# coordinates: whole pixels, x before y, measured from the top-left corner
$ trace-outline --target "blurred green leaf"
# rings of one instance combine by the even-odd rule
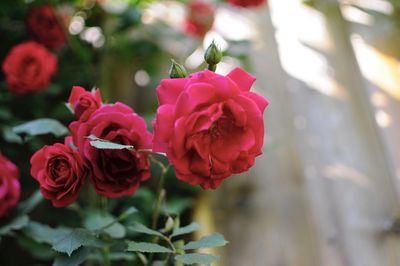
[[[164,235],[157,231],[151,229],[142,224],[138,223],[136,223],[128,227],[128,229],[133,231],[145,234],[157,236],[162,237],[164,237]]]
[[[170,253],[174,252],[172,250],[160,245],[154,243],[140,242],[136,242],[130,241],[129,243],[128,241],[128,246],[126,250],[127,251],[141,252],[148,253]]]
[[[192,241],[187,244],[182,248],[185,250],[196,249],[203,248],[218,247],[226,245],[228,243],[221,234],[217,233],[213,233],[212,235],[202,237],[200,240],[196,241]]]
[[[57,120],[46,118],[41,118],[43,119],[39,119],[28,122],[20,125],[13,128],[13,131],[18,134],[25,134],[29,136],[35,136],[39,135],[52,134],[57,137],[66,136],[69,132],[69,130]]]
[[[4,127],[3,130],[3,137],[7,142],[12,143],[16,143],[21,144],[23,143],[23,139],[17,134],[15,133],[11,127]]]
[[[42,224],[37,222],[32,221],[23,229],[23,233],[34,240],[38,243],[42,243],[53,244],[53,240],[59,235],[65,233],[70,232],[71,229],[65,228],[53,228],[47,225]]]
[[[88,210],[86,214],[84,221],[84,225],[87,229],[95,231],[98,230],[102,230],[113,238],[123,238],[126,234],[126,230],[124,226],[120,223],[119,223],[115,217],[108,213],[95,210]]]
[[[175,260],[182,263],[189,265],[197,264],[210,265],[214,262],[219,260],[219,256],[217,256],[209,254],[198,253],[194,253],[192,254],[187,254],[179,255],[175,256]]]
[[[81,247],[70,256],[69,256],[65,254],[60,254],[56,257],[54,261],[53,266],[77,266],[81,264],[89,257],[90,253],[90,249],[85,247]]]
[[[53,249],[57,251],[62,253],[66,253],[70,256],[75,250],[82,246],[97,247],[103,247],[103,242],[96,238],[94,234],[90,231],[86,229],[80,228],[76,228],[61,234],[58,234],[55,238],[53,242]]]
[[[29,221],[29,217],[26,215],[20,215],[13,218],[6,224],[0,227],[0,236],[9,234],[13,231],[22,229],[23,228],[28,225]]]
[[[192,223],[188,225],[180,228],[175,229],[171,235],[171,237],[174,237],[186,234],[189,234],[198,230],[201,228],[199,224],[197,223]]]
[[[33,193],[31,197],[17,205],[17,212],[26,214],[33,210],[43,199],[43,196],[42,196],[40,191],[38,190],[34,193]]]
[[[53,259],[55,256],[56,252],[50,248],[52,247],[47,244],[37,242],[31,238],[28,237],[23,235],[19,235],[16,239],[19,245],[20,246],[26,251],[30,253],[33,257],[37,259],[46,260]]]
[[[124,145],[116,143],[111,142],[106,140],[100,139],[93,135],[91,135],[87,138],[91,140],[90,142],[91,146],[92,146],[98,149],[119,149],[117,150],[124,149],[133,149],[135,148],[131,145]]]

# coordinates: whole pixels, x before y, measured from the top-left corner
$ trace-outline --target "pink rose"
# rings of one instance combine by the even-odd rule
[[[175,167],[177,178],[192,185],[200,185],[205,189],[211,188],[216,189],[224,179],[232,175],[246,171],[254,164],[255,157],[261,154],[264,136],[263,111],[269,103],[261,96],[249,90],[256,79],[238,67],[225,77],[207,70],[195,73],[187,78],[169,79],[162,80],[157,90],[159,105],[156,119],[153,123],[154,129],[153,151],[166,152],[171,164]]]
[[[138,149],[147,149],[151,148],[151,143],[152,135],[147,129],[144,119],[139,116],[129,107],[122,103],[117,103],[113,105],[104,105],[93,113],[86,122],[77,121],[70,124],[74,144],[77,146],[80,153],[85,159],[87,164],[91,167],[92,173],[90,180],[98,194],[111,198],[119,197],[125,195],[131,195],[138,189],[141,183],[150,177],[150,165],[147,153],[128,150],[98,149],[91,146],[90,141],[87,137],[91,135],[113,142],[126,145],[131,145]]]
[[[101,94],[98,88],[91,92],[86,91],[85,89],[79,86],[73,86],[68,102],[71,107],[74,111],[76,118],[83,122],[89,119],[90,115],[99,108],[102,104]]]
[[[4,156],[0,154],[0,218],[8,215],[9,211],[18,203],[20,196],[19,169],[15,165]]]

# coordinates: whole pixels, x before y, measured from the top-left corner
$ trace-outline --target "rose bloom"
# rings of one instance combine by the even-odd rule
[[[5,59],[2,66],[9,89],[12,93],[19,96],[34,92],[38,92],[46,89],[49,84],[52,77],[55,73],[57,69],[57,58],[52,54],[43,46],[33,41],[22,43],[13,47],[8,54]]]
[[[151,148],[151,143],[152,135],[148,132],[146,124],[143,118],[134,113],[132,109],[123,103],[118,103],[111,105],[104,105],[93,113],[86,122],[77,121],[70,124],[70,129],[72,133],[74,142],[78,148],[79,151],[91,168],[92,172],[90,179],[97,193],[106,197],[113,198],[132,194],[137,190],[141,183],[150,177],[148,154],[145,152],[137,152],[125,149],[121,150],[111,149],[98,149],[90,145],[90,140],[86,137],[93,135],[101,139],[125,145],[132,145],[137,149],[146,149]]]
[[[198,37],[202,37],[212,28],[214,20],[214,13],[215,11],[214,6],[202,0],[192,0],[187,6],[187,16],[185,22],[185,30],[189,35],[193,35]]]
[[[31,174],[35,180],[39,182],[42,195],[47,199],[51,201],[54,207],[64,207],[73,203],[78,198],[79,192],[84,183],[85,179],[89,174],[89,169],[84,164],[83,159],[77,151],[70,147],[70,138],[66,138],[66,144],[57,143],[51,146],[45,146],[39,150],[32,156],[30,161],[31,165]]]
[[[18,203],[20,196],[19,170],[14,164],[1,154],[0,155],[0,218],[8,215],[9,211]]]
[[[29,32],[31,33],[35,40],[43,44],[49,48],[53,49],[57,49],[63,46],[66,40],[66,38],[62,28],[58,21],[54,10],[52,6],[48,5],[33,7],[29,12],[26,23]]]
[[[73,110],[75,114],[76,118],[83,122],[89,119],[90,115],[99,108],[102,104],[101,94],[99,89],[94,90],[91,92],[86,91],[85,89],[79,86],[73,86],[68,102],[70,106]]]
[[[157,111],[157,117],[153,122],[154,130],[153,151],[166,152],[170,162],[175,168],[177,178],[192,185],[200,185],[205,189],[211,188],[216,189],[224,179],[231,175],[246,171],[255,163],[255,157],[261,154],[264,136],[263,112],[268,103],[264,98],[257,94],[249,91],[255,78],[238,67],[225,77],[207,70],[195,73],[187,78],[169,79],[162,80],[157,90],[157,94],[160,105]]]
[[[267,1],[265,0],[228,0],[226,1],[232,5],[245,8],[258,7],[263,5],[266,4]]]

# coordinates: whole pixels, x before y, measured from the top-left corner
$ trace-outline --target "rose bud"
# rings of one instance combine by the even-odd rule
[[[20,197],[19,170],[14,164],[1,154],[0,155],[0,218],[7,216],[12,208],[14,208],[18,202]]]
[[[31,41],[29,41],[13,47],[6,57],[2,66],[9,89],[12,93],[19,96],[41,91],[47,88],[53,75],[54,75],[57,69],[57,58],[52,54],[43,46],[38,43]]]
[[[96,90],[92,90],[92,92],[88,92],[83,88],[79,86],[73,86],[68,102],[69,105],[74,112],[77,119],[83,122],[89,119],[90,115],[99,108],[100,108],[102,104],[102,100],[100,90],[97,88]]]
[[[214,40],[207,49],[205,53],[204,58],[206,62],[209,66],[208,65],[208,69],[215,72],[216,68],[216,66],[222,59],[222,53],[218,47],[216,46]]]
[[[70,138],[66,138],[66,144],[57,143],[51,146],[45,146],[39,150],[32,156],[30,161],[31,165],[31,174],[35,180],[39,182],[41,192],[43,197],[51,201],[54,207],[64,207],[73,203],[78,198],[79,192],[86,178],[90,174],[89,169],[85,166],[82,158],[78,152],[72,148],[67,142],[70,142]]]
[[[216,189],[224,179],[232,175],[247,171],[255,163],[255,157],[261,154],[264,137],[263,111],[269,103],[261,96],[249,90],[256,79],[238,67],[226,76],[222,76],[207,70],[194,73],[187,78],[162,80],[157,89],[158,100],[160,105],[158,109],[156,118],[153,122],[154,130],[153,151],[166,152],[170,163],[174,166],[177,178],[192,185],[200,185],[205,189],[211,188]]]
[[[187,72],[183,65],[178,64],[175,60],[171,59],[171,64],[169,72],[169,77],[173,79],[174,78],[184,78],[187,76]]]

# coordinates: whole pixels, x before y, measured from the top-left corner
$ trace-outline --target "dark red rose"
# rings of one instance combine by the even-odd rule
[[[61,26],[58,21],[54,10],[52,6],[48,5],[33,7],[29,12],[27,19],[27,27],[29,32],[31,33],[35,40],[43,44],[49,48],[53,49],[57,49],[63,46],[66,40],[66,37]]]
[[[90,115],[99,108],[101,107],[102,103],[101,94],[99,89],[94,90],[91,92],[86,91],[85,89],[79,86],[73,86],[68,102],[71,107],[74,111],[75,115],[77,119],[83,122],[89,119]]]
[[[148,154],[144,152],[136,152],[129,150],[98,149],[91,146],[90,141],[87,136],[92,135],[113,142],[126,145],[132,145],[137,149],[146,149],[151,148],[151,143],[152,135],[148,131],[144,119],[139,116],[129,107],[121,103],[117,103],[113,105],[104,105],[94,112],[86,122],[77,121],[70,124],[73,140],[80,153],[85,159],[92,171],[90,179],[97,193],[107,197],[113,198],[125,195],[131,195],[137,190],[141,182],[147,180],[150,176]]]
[[[76,201],[80,190],[86,178],[89,174],[89,169],[84,164],[83,159],[77,151],[72,148],[67,143],[70,139],[66,138],[66,144],[57,143],[51,146],[45,146],[34,154],[31,158],[31,174],[35,180],[39,182],[41,192],[44,197],[52,202],[53,206],[58,208],[66,206]]]
[[[9,89],[14,95],[24,95],[30,93],[38,92],[46,89],[49,84],[52,77],[55,73],[57,69],[57,58],[52,54],[43,46],[33,41],[22,43],[13,47],[5,59],[2,66]]]
[[[247,8],[256,7],[262,6],[262,5],[266,4],[267,1],[265,0],[227,0],[230,4],[235,6]]]
[[[207,70],[195,73],[187,78],[166,79],[162,81],[157,90],[158,99],[160,104],[156,119],[153,123],[154,129],[153,151],[166,152],[170,162],[175,168],[177,178],[193,185],[200,185],[205,189],[218,187],[224,179],[232,175],[246,171],[254,164],[256,156],[261,155],[264,136],[264,130],[263,113],[268,103],[262,96],[249,91],[255,78],[238,67],[225,77]]]
[[[185,22],[185,30],[189,35],[193,35],[198,37],[202,37],[212,28],[214,20],[214,14],[215,10],[214,6],[202,0],[192,0],[187,6],[187,14]]]
[[[8,215],[9,211],[18,203],[20,196],[19,170],[14,164],[1,154],[0,155],[0,218]]]

